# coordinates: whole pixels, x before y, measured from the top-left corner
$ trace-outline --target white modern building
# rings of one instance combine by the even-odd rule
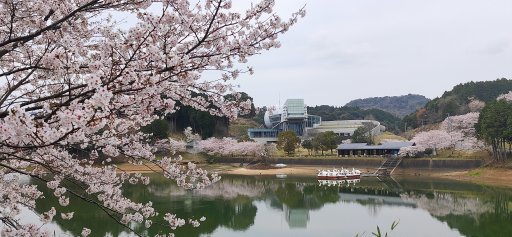
[[[369,128],[371,135],[377,135],[386,130],[386,128],[380,124],[380,122],[372,120],[349,120],[327,121],[322,121],[320,116],[308,114],[306,106],[303,99],[287,99],[282,108],[274,113],[267,111],[264,118],[265,126],[264,128],[254,128],[248,129],[248,134],[250,138],[256,141],[264,143],[273,142],[277,142],[278,134],[283,131],[293,131],[302,138],[306,138],[322,132],[332,131],[344,139],[347,139],[351,137],[356,129],[360,127],[365,126]]]
[[[313,136],[316,134],[323,132],[332,131],[342,138],[346,139],[350,138],[353,134],[355,130],[356,130],[360,127],[365,127],[369,128],[370,135],[374,136],[380,134],[386,130],[386,127],[380,124],[380,122],[373,120],[337,120],[335,121],[323,121],[317,125],[307,129],[307,133],[309,136]]]

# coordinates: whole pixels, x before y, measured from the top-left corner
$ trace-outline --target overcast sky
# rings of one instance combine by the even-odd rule
[[[276,9],[283,17],[306,4],[307,15],[287,33],[281,37],[282,48],[268,51],[249,60],[255,71],[255,75],[245,75],[235,82],[240,85],[240,91],[244,91],[253,97],[256,106],[277,105],[280,97],[282,103],[286,98],[304,98],[307,105],[343,105],[351,100],[366,97],[403,95],[410,93],[423,95],[429,98],[441,96],[443,92],[460,83],[471,81],[482,81],[505,77],[509,78],[512,73],[512,0],[489,0],[485,1],[455,0],[276,0]]]

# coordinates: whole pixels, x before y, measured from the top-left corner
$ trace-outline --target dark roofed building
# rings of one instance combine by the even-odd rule
[[[397,155],[399,151],[402,147],[413,146],[417,145],[413,142],[387,142],[380,145],[369,145],[365,143],[340,144],[337,149],[338,153],[338,156],[371,156],[392,155]]]

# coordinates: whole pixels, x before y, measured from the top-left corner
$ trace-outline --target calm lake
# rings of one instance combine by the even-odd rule
[[[184,227],[175,232],[177,237],[209,236],[214,237],[247,236],[291,236],[295,237],[310,236],[371,236],[378,224],[382,232],[389,232],[390,236],[478,236],[507,237],[512,236],[512,189],[498,188],[468,183],[421,177],[398,177],[394,179],[379,180],[375,178],[364,178],[356,183],[320,183],[313,177],[293,177],[279,178],[273,177],[223,176],[221,181],[204,190],[186,191],[178,188],[168,180],[152,175],[152,181],[149,187],[139,186],[131,186],[126,189],[126,194],[133,199],[141,201],[153,201],[154,207],[162,214],[168,212],[175,213],[184,219],[206,217],[206,221],[198,228]],[[68,209],[75,212],[75,217],[70,221],[63,220],[58,217],[48,226],[56,236],[78,236],[84,226],[93,229],[91,236],[133,236],[98,209],[90,205],[84,204],[78,208]],[[141,225],[132,227],[150,237],[164,230],[155,225],[147,231]],[[53,204],[48,202],[38,204],[38,210],[45,211]],[[400,222],[390,233],[390,226],[395,220]],[[80,202],[72,198],[71,203]]]

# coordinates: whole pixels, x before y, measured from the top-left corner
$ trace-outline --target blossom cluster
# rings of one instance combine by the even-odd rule
[[[417,146],[411,147],[404,147],[399,152],[399,156],[413,156],[420,152],[423,152],[427,148],[433,149],[435,154],[439,149],[446,149],[450,148],[455,150],[466,151],[472,151],[484,149],[484,143],[476,138],[475,125],[478,121],[479,116],[479,112],[471,112],[466,114],[455,116],[449,116],[442,122],[439,129],[421,132],[417,133],[411,141],[415,142]]]
[[[268,144],[266,145],[262,143],[248,141],[246,142],[239,142],[232,138],[211,138],[199,141],[197,145],[199,150],[207,153],[211,155],[224,156],[241,156],[262,157],[266,157],[274,155],[277,149],[275,144]]]
[[[155,144],[153,145],[157,152],[163,152],[167,153],[174,154],[178,152],[185,152],[187,143],[183,141],[170,138],[166,139],[163,139],[155,142]]]
[[[485,106],[486,103],[480,100],[474,98],[470,98],[470,100],[468,104],[468,107],[471,112],[478,112],[482,110]]]
[[[118,174],[118,168],[111,162],[112,158],[120,157],[136,165],[153,163],[162,167],[166,176],[186,187],[199,188],[211,183],[218,178],[192,166],[184,167],[171,158],[156,159],[146,135],[137,131],[163,114],[175,112],[179,105],[189,106],[218,115],[234,118],[238,114],[240,103],[223,99],[225,94],[235,90],[230,82],[245,72],[253,72],[245,64],[248,58],[269,49],[279,47],[278,35],[287,31],[305,13],[301,9],[286,20],[273,13],[274,0],[263,0],[241,13],[231,10],[231,0],[219,0],[192,2],[185,0],[164,0],[154,4],[152,0],[117,0],[95,1],[72,0],[44,1],[0,1],[0,178],[0,215],[6,236],[44,236],[43,230],[32,223],[17,222],[20,204],[34,211],[35,200],[43,198],[37,187],[16,182],[23,174],[47,182],[61,206],[74,205],[69,199],[69,195],[78,196],[80,200],[90,200],[124,223],[126,228],[135,223],[146,223],[158,214],[149,203],[139,203],[126,198],[122,192],[123,186],[135,183],[148,183],[148,178],[137,174]],[[50,221],[57,214],[70,218],[81,214],[62,213],[57,205],[41,215],[41,221]],[[116,12],[130,14],[136,23],[126,26],[116,21],[111,15]],[[208,80],[202,77],[204,71],[218,71],[222,76]],[[170,141],[172,149],[181,150],[182,143]],[[65,189],[71,183],[80,190]],[[85,228],[81,235],[91,234]]]
[[[509,93],[503,94],[497,97],[497,100],[502,100],[502,99],[509,102],[512,102],[512,91],[507,92]]]

